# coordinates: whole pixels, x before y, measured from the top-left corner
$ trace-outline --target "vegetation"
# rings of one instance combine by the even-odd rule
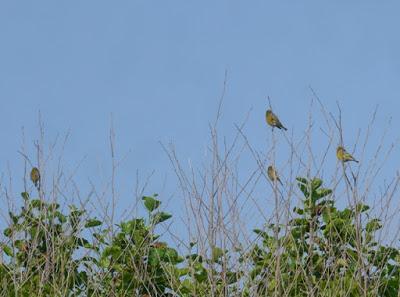
[[[354,172],[346,161],[356,161],[345,149],[336,168],[337,175],[331,182],[312,176],[309,166],[306,174],[279,174],[275,156],[277,141],[273,131],[272,147],[265,158],[250,145],[243,131],[243,126],[237,126],[237,133],[231,146],[224,143],[222,151],[218,141],[218,135],[215,125],[211,127],[211,162],[198,177],[193,170],[187,175],[178,160],[173,148],[165,148],[178,178],[187,213],[188,242],[168,235],[172,214],[168,213],[157,194],[150,196],[139,195],[144,215],[130,215],[128,219],[116,222],[108,215],[97,217],[83,204],[72,204],[62,208],[46,189],[38,168],[31,177],[34,185],[21,193],[21,205],[10,209],[0,244],[0,296],[166,296],[197,297],[214,296],[384,296],[391,297],[400,296],[400,251],[396,242],[399,233],[394,233],[392,241],[380,235],[390,222],[390,203],[396,192],[400,177],[395,178],[384,190],[380,200],[383,210],[379,213],[365,201],[371,192],[372,177],[376,177],[381,167],[367,173],[365,192],[361,189],[362,182],[360,172]],[[252,234],[247,234],[242,227],[240,214],[253,198],[254,186],[259,180],[269,187],[267,206],[254,203],[260,209],[268,208],[269,216],[258,215]],[[246,147],[258,166],[246,181],[241,183],[234,169],[240,158],[233,153],[239,138],[243,139],[243,146],[239,146],[240,153]],[[299,157],[301,150],[288,140],[291,150],[290,165],[304,163]],[[240,206],[237,202],[244,194],[245,200]],[[347,199],[347,204],[341,208],[339,202]]]
[[[85,211],[72,205],[68,214],[61,212],[58,204],[30,198],[27,192],[22,193],[25,204],[18,213],[10,213],[11,225],[3,231],[7,241],[1,245],[4,259],[0,267],[1,292],[3,296],[100,296],[324,296],[398,296],[400,280],[400,255],[398,249],[379,244],[374,240],[376,231],[382,227],[380,220],[375,218],[368,219],[361,228],[357,228],[357,222],[364,216],[368,217],[369,207],[360,203],[353,208],[337,209],[333,200],[329,199],[333,190],[323,188],[321,179],[297,178],[299,188],[303,194],[303,206],[293,209],[294,218],[285,226],[271,224],[265,229],[254,229],[259,239],[245,252],[240,251],[239,262],[246,262],[249,271],[234,271],[226,267],[231,252],[214,246],[209,259],[196,253],[181,256],[177,250],[162,242],[154,230],[157,225],[171,218],[170,214],[158,210],[161,204],[156,195],[143,197],[144,206],[149,214],[148,219],[136,218],[120,223],[111,238],[106,238],[109,230],[101,228],[102,222],[94,218],[83,218]]]

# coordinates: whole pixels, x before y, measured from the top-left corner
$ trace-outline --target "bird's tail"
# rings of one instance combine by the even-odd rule
[[[35,186],[40,193],[40,191],[41,185],[40,178],[39,180],[35,182]]]

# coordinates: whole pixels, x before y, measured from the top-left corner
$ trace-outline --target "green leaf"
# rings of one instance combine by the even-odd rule
[[[86,221],[85,227],[88,228],[99,226],[103,223],[99,220],[95,219],[90,219]]]
[[[101,258],[99,262],[99,266],[103,268],[107,268],[109,267],[111,262],[110,259],[109,259],[105,256]]]
[[[60,207],[61,206],[57,203],[50,203],[49,206],[48,206],[50,210],[54,211]]]
[[[67,221],[67,217],[60,212],[58,210],[57,212],[56,210],[55,215],[59,220],[61,223],[65,223]]]
[[[178,253],[175,249],[171,248],[167,248],[165,252],[165,261],[170,263],[174,265],[175,265],[183,261],[184,260],[180,257],[179,257]]]
[[[90,244],[89,243],[85,238],[77,238],[77,244],[82,247],[87,247],[85,246]]]
[[[6,228],[3,232],[3,234],[7,237],[11,237],[12,233],[12,229],[10,228]]]
[[[195,254],[190,254],[192,255],[187,255],[186,258],[187,259],[193,262],[197,262],[202,263],[203,261],[203,257],[201,255]]]
[[[297,240],[302,238],[306,232],[307,231],[306,227],[296,227],[291,230],[291,234],[293,238],[293,239]]]
[[[226,279],[228,284],[230,285],[234,283],[238,282],[239,276],[241,276],[237,273],[228,271],[226,274]]]
[[[3,250],[5,254],[11,257],[12,255],[13,257],[13,252],[11,248],[7,245],[5,244],[1,244],[0,246],[2,250]]]
[[[259,229],[253,229],[253,232],[265,239],[271,238],[270,237],[267,232],[264,231]]]
[[[312,190],[317,190],[322,184],[323,183],[321,179],[317,178],[313,178],[311,182]]]
[[[328,207],[333,208],[333,207],[335,203],[333,200],[327,199],[329,200],[324,200],[318,203],[317,205],[323,207],[321,206],[325,207]]]
[[[155,225],[165,221],[172,217],[172,215],[168,213],[163,212],[159,212],[155,214],[154,215],[152,218],[152,223]]]
[[[347,267],[348,265],[347,261],[345,259],[341,258],[340,258],[336,260],[336,264],[340,267]]]
[[[350,219],[353,217],[354,217],[354,213],[351,209],[347,208],[345,209],[344,210],[339,212],[339,214],[341,218],[349,220]]]
[[[121,248],[119,246],[113,245],[114,246],[107,247],[104,249],[102,257],[106,257],[111,256],[116,257],[114,258],[118,257],[121,252]]]
[[[81,217],[85,212],[85,210],[73,209],[72,211],[71,209],[70,216],[70,217],[77,218]]]
[[[149,265],[154,267],[159,265],[161,261],[161,257],[162,257],[164,253],[165,255],[165,251],[160,249],[151,249],[148,256],[148,261]]]
[[[195,266],[196,271],[195,274],[195,278],[198,282],[202,283],[206,281],[208,278],[208,274],[206,269],[200,264],[196,265]]]
[[[18,217],[14,215],[11,211],[9,211],[9,215],[13,222],[13,224],[17,224],[18,220]]]
[[[30,207],[33,208],[41,208],[43,204],[43,202],[42,201],[38,199],[33,199],[35,200],[31,200],[30,203]]]
[[[304,209],[298,208],[299,207],[294,207],[293,210],[293,212],[298,213],[296,214],[303,215],[304,213]]]
[[[130,234],[137,230],[144,230],[145,228],[145,224],[143,219],[134,219],[126,222],[122,222],[120,225],[121,229],[123,233]]]
[[[133,240],[134,244],[139,246],[143,244],[145,241],[144,235],[142,234],[141,230],[136,230],[138,231],[133,232]]]
[[[300,189],[305,197],[308,198],[310,194],[309,189],[309,183],[307,179],[299,177],[298,177],[295,179],[299,182],[298,185],[299,189]]]
[[[296,219],[292,219],[290,222],[291,225],[294,226],[300,227],[301,226],[308,226],[309,224],[308,220],[305,218],[294,218]]]
[[[361,213],[359,212],[364,212],[370,209],[371,208],[367,205],[361,204],[363,203],[358,203],[356,206],[356,212]]]
[[[24,200],[28,200],[29,198],[29,193],[25,192],[23,192],[22,191],[21,196]]]
[[[332,192],[332,190],[331,189],[321,188],[322,189],[317,189],[314,194],[313,196],[314,200],[315,201],[331,194]]]
[[[381,221],[378,219],[373,219],[367,223],[366,226],[366,230],[367,232],[371,232],[371,233],[376,231],[381,228],[382,228]]]
[[[250,273],[250,279],[252,280],[256,278],[262,271],[264,268],[263,266],[259,265],[257,265]]]
[[[223,252],[224,253],[222,249],[217,247],[213,247],[212,250],[211,260],[214,262],[216,262],[223,256]]]
[[[190,273],[190,269],[186,267],[184,268],[178,268],[179,277],[186,276],[184,275],[189,275]]]
[[[153,198],[153,197],[148,196],[144,196],[143,195],[142,200],[144,200],[144,204],[146,208],[150,213],[159,207],[161,203],[160,201]]]
[[[93,233],[93,237],[101,243],[105,244],[103,243],[107,242],[105,240],[105,236],[101,234],[97,233]]]
[[[305,178],[301,177],[297,177],[296,180],[300,183],[304,184],[308,184],[308,180]]]
[[[190,296],[190,293],[193,292],[194,288],[194,284],[192,284],[191,280],[187,278],[186,277],[181,283],[180,293],[184,295],[182,296]],[[181,273],[183,273],[182,271]],[[188,272],[187,274],[189,274]]]

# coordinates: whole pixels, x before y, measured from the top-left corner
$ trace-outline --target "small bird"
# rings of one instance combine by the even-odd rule
[[[338,146],[337,149],[336,154],[338,159],[343,162],[353,161],[357,163],[360,162],[357,160],[341,146]]]
[[[269,179],[273,182],[277,181],[282,185],[283,185],[277,173],[277,172],[272,165],[268,167],[267,172]]]
[[[30,174],[31,181],[34,183],[35,187],[39,189],[40,187],[40,173],[38,168],[37,167],[33,167]]]
[[[273,110],[268,109],[266,112],[266,121],[270,126],[279,128],[280,129],[284,129],[286,132],[287,128],[283,126],[283,125],[280,121],[278,117],[271,111]]]

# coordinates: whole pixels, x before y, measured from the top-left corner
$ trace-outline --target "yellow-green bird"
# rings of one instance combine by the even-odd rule
[[[40,173],[38,168],[37,167],[33,167],[30,174],[31,181],[34,183],[35,187],[37,187],[39,190],[40,184]]]
[[[276,128],[287,130],[287,128],[283,126],[283,125],[280,121],[278,117],[271,111],[273,110],[268,109],[266,112],[266,121],[269,125],[273,127],[278,127]]]
[[[277,173],[277,172],[273,166],[272,165],[268,167],[267,172],[269,179],[273,182],[277,181],[282,185],[283,185]]]
[[[359,161],[357,160],[341,146],[338,146],[337,149],[336,154],[338,159],[343,162],[353,161],[358,163]]]

